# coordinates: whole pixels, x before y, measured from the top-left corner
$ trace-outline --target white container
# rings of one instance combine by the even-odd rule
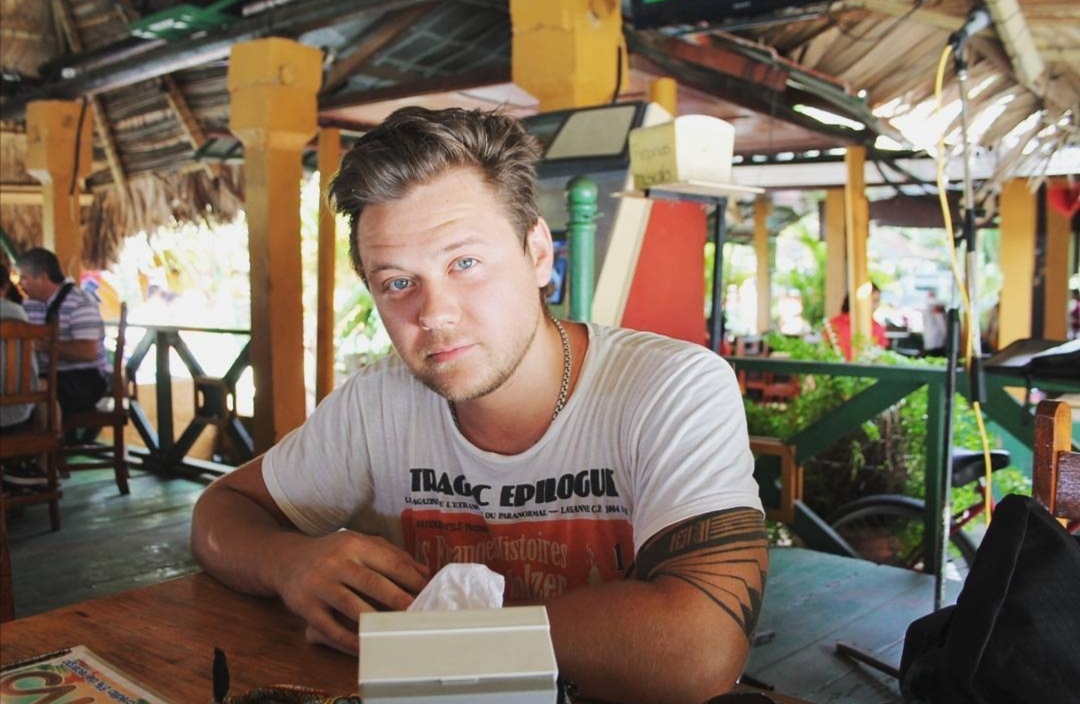
[[[365,704],[421,704],[431,702],[462,704],[482,703],[531,704],[554,704],[557,699],[557,669],[545,607],[536,606],[470,610],[363,613],[360,619],[359,687]]]
[[[703,115],[686,115],[658,125],[633,129],[629,136],[630,158],[634,189],[644,189],[669,183],[695,181],[728,184],[732,179],[734,127],[721,119]]]

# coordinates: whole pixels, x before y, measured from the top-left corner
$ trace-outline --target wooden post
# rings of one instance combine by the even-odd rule
[[[999,259],[1002,271],[1003,280],[998,317],[998,348],[1031,336],[1032,284],[1034,273],[1036,202],[1025,179],[1014,179],[1004,184],[1000,197],[1000,250]]]
[[[1069,246],[1071,234],[1070,219],[1047,203],[1046,208],[1047,216],[1046,249],[1044,278],[1044,338],[1055,340],[1067,340],[1068,307],[1070,295],[1068,283],[1070,274],[1070,257]],[[1065,180],[1051,180],[1049,186],[1066,184]]]
[[[845,188],[845,203],[847,242],[848,273],[847,277],[851,316],[853,346],[856,339],[872,340],[872,294],[867,265],[867,247],[869,231],[869,210],[865,190],[865,178],[864,174],[866,151],[864,146],[848,146],[845,158],[847,170],[847,182]]]
[[[316,403],[320,402],[334,387],[334,340],[333,336],[335,319],[333,298],[335,282],[336,221],[329,203],[329,186],[332,176],[338,169],[340,157],[340,128],[322,128],[319,133],[318,156],[318,165],[320,176],[320,189],[318,247],[318,265],[316,371]]]
[[[840,312],[844,296],[848,288],[847,273],[847,249],[845,229],[845,221],[846,215],[843,189],[831,188],[826,191],[821,225],[826,246],[827,262],[825,281],[824,318],[828,319]]]
[[[82,226],[80,198],[85,179],[91,170],[93,117],[88,105],[78,101],[32,101],[27,106],[27,171],[42,184],[43,216],[41,245],[55,253],[65,274],[78,278],[82,268]]]
[[[512,53],[512,72],[513,82],[537,98],[542,112],[609,103],[615,98],[628,76],[628,58],[623,38],[621,4],[613,0],[509,0],[513,34]]]
[[[757,305],[756,326],[757,333],[762,335],[768,332],[771,326],[771,275],[769,239],[769,233],[767,219],[771,209],[771,203],[766,194],[756,197],[755,206],[754,247],[757,265],[756,272]]]
[[[656,103],[662,107],[673,117],[677,116],[678,112],[677,103],[677,82],[673,79],[669,77],[656,78],[650,85],[649,90],[649,96],[651,101]]]
[[[256,452],[262,452],[306,419],[303,347],[303,312],[301,299],[300,210],[301,150],[316,132],[316,96],[321,80],[322,56],[318,49],[277,37],[236,44],[232,49],[228,72],[228,85],[231,97],[230,128],[245,146],[246,210],[249,229],[251,264],[251,353],[255,385],[253,438]]]

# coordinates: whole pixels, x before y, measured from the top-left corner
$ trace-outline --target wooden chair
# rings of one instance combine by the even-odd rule
[[[1037,405],[1035,416],[1033,459],[1033,498],[1057,518],[1072,521],[1080,521],[1080,452],[1074,451],[1072,443],[1072,422],[1070,406],[1064,401],[1044,400]]]
[[[2,492],[0,492],[0,623],[13,620],[15,616],[13,582],[7,533],[6,516],[6,509]]]
[[[0,392],[0,406],[35,404],[35,410],[30,423],[4,433],[0,441],[0,461],[31,457],[42,457],[47,478],[45,489],[24,494],[11,494],[5,498],[5,509],[48,502],[52,531],[60,530],[58,465],[61,440],[59,409],[56,393],[56,366],[58,355],[57,324],[38,325],[14,319],[0,320],[0,341],[2,345],[4,370]],[[35,372],[34,348],[46,350],[48,367],[44,375],[39,378]]]
[[[61,448],[61,472],[66,476],[71,471],[108,468],[114,469],[116,482],[121,494],[129,494],[128,471],[124,433],[129,417],[127,404],[128,386],[125,376],[123,355],[127,323],[127,306],[122,303],[110,378],[111,387],[110,394],[93,409],[65,416],[61,423],[66,437],[74,433],[110,428],[112,433],[111,444],[86,441],[66,442]]]

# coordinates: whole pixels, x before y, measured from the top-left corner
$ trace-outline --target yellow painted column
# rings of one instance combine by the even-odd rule
[[[42,183],[43,205],[43,218],[41,246],[51,250],[56,254],[65,273],[77,278],[82,268],[82,218],[79,198],[92,165],[92,141],[93,117],[88,106],[79,101],[34,101],[27,104],[27,148],[26,163],[28,172]]]
[[[336,220],[329,202],[329,185],[333,175],[337,172],[340,160],[340,129],[331,127],[320,129],[318,147],[318,164],[321,196],[319,206],[317,314],[316,377],[316,402],[320,402],[334,387],[334,302],[336,230]]]
[[[673,79],[669,77],[662,77],[654,80],[650,85],[649,92],[650,101],[657,103],[662,107],[673,117],[678,116],[677,82]]]
[[[769,234],[767,219],[771,209],[771,203],[767,196],[761,194],[755,201],[754,248],[757,262],[756,275],[757,303],[756,328],[758,334],[764,334],[768,332],[771,326],[771,280],[769,248]]]
[[[302,423],[306,416],[303,352],[303,311],[301,301],[300,211],[301,151],[317,130],[317,93],[321,80],[322,53],[318,50],[291,40],[275,37],[236,44],[232,49],[228,71],[231,131],[244,143],[247,216],[251,265],[251,354],[255,386],[253,436],[256,452],[263,452],[289,431]]]
[[[1070,219],[1047,203],[1047,231],[1045,264],[1044,335],[1046,339],[1057,340],[1067,340],[1068,307],[1070,294],[1068,284],[1070,273],[1070,242],[1071,234]],[[1051,181],[1048,185],[1064,185],[1066,181],[1058,179]]]
[[[513,34],[512,53],[512,82],[539,99],[541,112],[603,104],[613,101],[627,80],[628,60],[623,34],[620,0],[509,0]]]
[[[843,189],[831,188],[826,191],[822,227],[827,253],[827,263],[825,279],[824,317],[828,319],[840,313],[844,296],[847,290],[847,250],[845,231],[845,223],[846,215]],[[815,325],[821,321],[809,321]]]
[[[848,146],[845,158],[847,177],[845,189],[846,249],[848,261],[847,288],[851,294],[850,302],[853,342],[858,336],[867,341],[872,340],[872,290],[868,274],[867,253],[869,230],[869,208],[866,196],[864,171],[865,167],[866,149],[862,146]]]
[[[998,318],[998,347],[1001,348],[1017,340],[1031,337],[1032,286],[1034,273],[1036,202],[1025,179],[1015,179],[1004,184],[1000,196],[1000,249],[999,258],[1003,279]]]

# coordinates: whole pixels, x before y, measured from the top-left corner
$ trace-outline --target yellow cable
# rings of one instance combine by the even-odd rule
[[[936,159],[939,200],[943,215],[946,235],[949,239],[948,246],[951,270],[960,293],[967,322],[963,357],[966,365],[970,368],[973,348],[974,327],[971,323],[975,315],[972,302],[959,267],[953,242],[953,227],[946,189],[944,132],[939,137]],[[990,523],[992,497],[991,482],[992,468],[988,436],[984,425],[980,403],[976,400],[972,405],[976,420],[983,452],[985,485],[984,512],[986,523]],[[946,45],[939,60],[935,82],[936,109],[939,113],[942,108],[942,97],[945,68],[952,51],[951,43]],[[969,202],[966,207],[974,207]]]

